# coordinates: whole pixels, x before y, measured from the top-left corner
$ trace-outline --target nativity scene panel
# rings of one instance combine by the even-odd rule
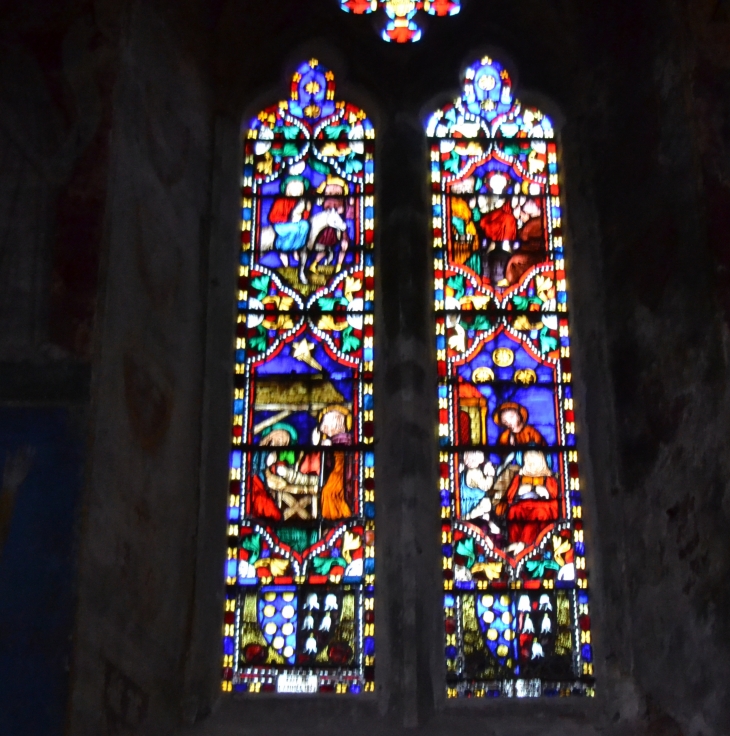
[[[373,396],[374,208],[373,128],[362,110],[335,99],[334,75],[314,60],[301,65],[292,80],[290,98],[261,112],[246,130],[242,184],[242,213],[232,433],[223,689],[227,691],[296,693],[329,692],[354,695],[374,690],[374,507]]]

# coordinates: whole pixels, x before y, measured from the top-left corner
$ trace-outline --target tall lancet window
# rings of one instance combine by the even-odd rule
[[[223,689],[228,691],[296,693],[307,692],[359,693],[374,690],[374,468],[373,444],[374,130],[363,110],[335,98],[334,75],[313,60],[300,66],[292,80],[290,98],[260,112],[245,132],[235,378],[230,472],[229,545],[226,580]]]
[[[430,141],[433,207],[436,331],[437,340],[441,501],[447,689],[449,697],[519,697],[593,695],[593,673],[588,591],[571,373],[569,317],[565,275],[557,146],[550,120],[538,110],[526,108],[513,98],[509,74],[500,64],[486,57],[466,70],[462,96],[432,115],[427,128]]]

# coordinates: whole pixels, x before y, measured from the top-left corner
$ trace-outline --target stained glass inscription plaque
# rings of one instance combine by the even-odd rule
[[[432,115],[428,124],[431,158],[440,459],[441,533],[444,585],[445,655],[448,697],[520,697],[594,695],[593,662],[580,478],[576,443],[557,145],[549,117],[514,100],[508,72],[498,63],[487,57],[467,68],[462,96]]]
[[[290,98],[262,111],[249,125],[244,142],[241,235],[229,501],[223,675],[223,691],[298,693],[324,692],[358,694],[374,688],[374,454],[373,450],[374,130],[362,109],[335,100],[334,75],[315,60],[302,64],[292,79]]]

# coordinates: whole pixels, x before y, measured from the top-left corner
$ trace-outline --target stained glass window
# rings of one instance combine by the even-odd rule
[[[359,14],[365,14],[375,12],[381,5],[387,19],[381,35],[385,41],[400,43],[415,42],[421,39],[422,32],[416,21],[417,13],[422,10],[433,16],[445,16],[459,14],[461,7],[461,0],[340,0],[341,7],[344,11]]]
[[[462,96],[433,114],[427,126],[431,152],[440,459],[440,473],[447,691],[449,697],[525,697],[593,695],[593,663],[580,479],[575,438],[575,421],[557,147],[550,119],[537,110],[522,106],[513,96],[509,74],[500,64],[486,57],[466,70]]]
[[[226,578],[223,690],[251,692],[328,692],[357,694],[374,688],[374,456],[373,449],[374,129],[362,109],[335,100],[334,75],[315,60],[302,64],[292,78],[290,98],[262,111],[249,125],[244,142],[241,236],[229,502],[229,545]]]

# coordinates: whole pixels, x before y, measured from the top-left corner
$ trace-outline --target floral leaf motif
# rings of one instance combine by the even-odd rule
[[[484,572],[489,580],[494,580],[500,577],[502,569],[502,562],[478,562],[471,567],[472,573]]]
[[[273,171],[273,166],[274,160],[269,152],[266,152],[262,161],[258,162],[257,167],[257,171],[265,175],[270,175]]]
[[[342,332],[342,353],[348,353],[357,350],[360,346],[360,340],[353,333],[353,328],[350,326]]]
[[[447,279],[447,286],[454,290],[454,296],[457,300],[461,299],[464,295],[465,291],[464,282],[464,276],[455,276]]]
[[[346,301],[349,302],[354,298],[354,293],[360,291],[362,287],[362,282],[358,279],[353,278],[348,276],[345,281],[344,292],[346,296]]]
[[[543,560],[528,561],[526,564],[528,571],[532,574],[534,578],[542,578],[547,570],[559,570],[560,566],[552,559],[541,559]]]
[[[329,125],[325,127],[325,133],[327,138],[332,139],[337,139],[341,133],[347,133],[350,127],[346,125]]]
[[[487,306],[490,300],[490,295],[473,295],[469,297],[466,297],[471,303],[475,309],[482,309]]]
[[[338,300],[333,297],[320,297],[317,301],[318,305],[322,311],[327,312],[333,311]]]
[[[330,173],[330,168],[324,163],[315,158],[310,158],[309,163],[310,167],[319,173],[326,174]]]
[[[466,567],[471,568],[474,564],[476,560],[475,546],[473,538],[466,538],[457,542],[455,550],[457,554],[467,558],[467,562]]]
[[[251,287],[259,292],[259,299],[261,299],[267,294],[269,286],[270,280],[270,275],[262,275],[251,280]]]
[[[259,559],[261,550],[261,535],[257,534],[253,534],[243,539],[241,543],[242,548],[249,552],[250,556],[248,560],[250,564],[254,564]]]
[[[257,335],[249,339],[249,346],[253,349],[258,352],[262,352],[266,349],[267,345],[267,341],[266,332],[264,328],[259,326],[257,329]]]
[[[299,134],[299,129],[294,125],[284,125],[280,126],[277,126],[274,128],[274,132],[282,135],[287,140],[295,140]]]
[[[558,347],[558,339],[548,334],[548,328],[544,327],[540,332],[539,337],[541,352],[545,355]]]
[[[563,557],[571,548],[570,542],[560,537],[553,537],[554,557],[559,566],[565,565],[565,561]]]
[[[338,328],[331,314],[324,314],[317,323],[317,327],[321,330],[326,331],[338,331]]]
[[[345,171],[349,174],[360,172],[363,168],[362,162],[357,159],[355,152],[351,152],[345,159]]]
[[[527,310],[529,303],[529,299],[524,296],[515,295],[512,300],[514,308],[517,310]]]
[[[352,557],[351,552],[359,549],[362,545],[362,540],[359,535],[346,531],[343,539],[342,552],[343,556],[348,563],[352,561]]]
[[[299,147],[295,144],[289,142],[284,144],[281,150],[281,156],[286,158],[299,156],[300,151]]]
[[[284,559],[276,558],[265,558],[257,561],[254,566],[258,568],[261,567],[268,567],[273,577],[279,577],[284,574],[289,566],[289,561]]]
[[[452,152],[450,157],[444,164],[444,169],[451,172],[455,174],[458,173],[460,160],[458,155],[456,152]]]
[[[507,142],[503,143],[501,147],[505,154],[511,157],[517,156],[520,152],[520,147],[519,143],[511,142]]]
[[[315,557],[312,561],[312,565],[316,573],[320,575],[328,575],[334,566],[342,564],[339,558],[325,557]]]
[[[480,314],[476,316],[473,324],[472,329],[476,331],[485,331],[491,329],[491,323],[489,319],[485,316]]]
[[[272,320],[270,319],[264,320],[264,325],[270,329],[275,330],[289,330],[293,328],[294,324],[292,318],[286,315],[279,315],[278,318]]]
[[[540,275],[538,275],[535,280],[536,289],[538,296],[542,302],[547,302],[555,297],[555,292],[553,280],[551,278]]]

